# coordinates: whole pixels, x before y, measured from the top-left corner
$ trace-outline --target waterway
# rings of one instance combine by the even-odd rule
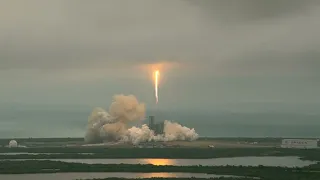
[[[92,179],[116,177],[119,178],[149,178],[158,177],[165,178],[172,177],[189,178],[193,177],[200,178],[208,178],[229,177],[235,177],[237,176],[217,175],[212,174],[194,173],[168,173],[164,172],[156,173],[125,173],[121,172],[123,173],[62,173],[40,174],[0,174],[0,179],[7,180],[22,180],[20,179],[29,180],[64,180],[85,179]]]
[[[202,159],[158,159],[154,158],[150,159],[44,159],[46,160],[57,161],[78,163],[93,164],[142,164],[163,165],[186,166],[198,165],[209,166],[224,166],[228,165],[237,166],[257,166],[261,165],[266,166],[289,167],[302,167],[317,163],[314,161],[302,160],[295,156],[276,157],[270,156],[265,156],[263,157],[242,157],[224,158]],[[24,159],[15,159],[18,160],[26,160]]]

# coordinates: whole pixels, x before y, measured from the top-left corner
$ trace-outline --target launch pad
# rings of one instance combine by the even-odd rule
[[[158,123],[155,122],[155,116],[149,116],[149,125],[148,125],[150,129],[154,131],[155,135],[162,134],[164,133],[164,123],[163,121]]]

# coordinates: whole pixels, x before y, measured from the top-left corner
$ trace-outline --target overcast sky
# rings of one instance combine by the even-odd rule
[[[148,0],[30,0],[26,1],[16,0],[0,0],[0,98],[2,102],[10,102],[46,104],[63,104],[108,105],[113,93],[135,94],[141,100],[151,105],[154,101],[152,81],[144,67],[148,64],[165,62],[166,69],[161,72],[160,103],[162,107],[178,107],[210,110],[214,105],[228,103],[258,102],[285,103],[289,104],[320,103],[320,20],[320,1],[316,0]]]

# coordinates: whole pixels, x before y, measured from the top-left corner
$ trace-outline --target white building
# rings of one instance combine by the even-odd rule
[[[309,149],[318,148],[318,140],[299,139],[283,139],[282,142],[281,147],[284,148],[292,148]]]

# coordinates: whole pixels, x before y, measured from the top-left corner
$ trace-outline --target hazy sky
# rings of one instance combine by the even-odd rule
[[[117,93],[134,94],[140,99],[148,104],[153,104],[153,86],[148,73],[139,67],[165,61],[171,66],[176,65],[160,74],[165,78],[160,85],[160,105],[167,108],[175,107],[201,109],[211,109],[217,105],[227,103],[260,102],[295,104],[320,103],[320,0],[140,0],[30,0],[26,1],[16,0],[0,0],[0,98],[2,102],[10,102],[46,104],[108,105],[112,95]]]

